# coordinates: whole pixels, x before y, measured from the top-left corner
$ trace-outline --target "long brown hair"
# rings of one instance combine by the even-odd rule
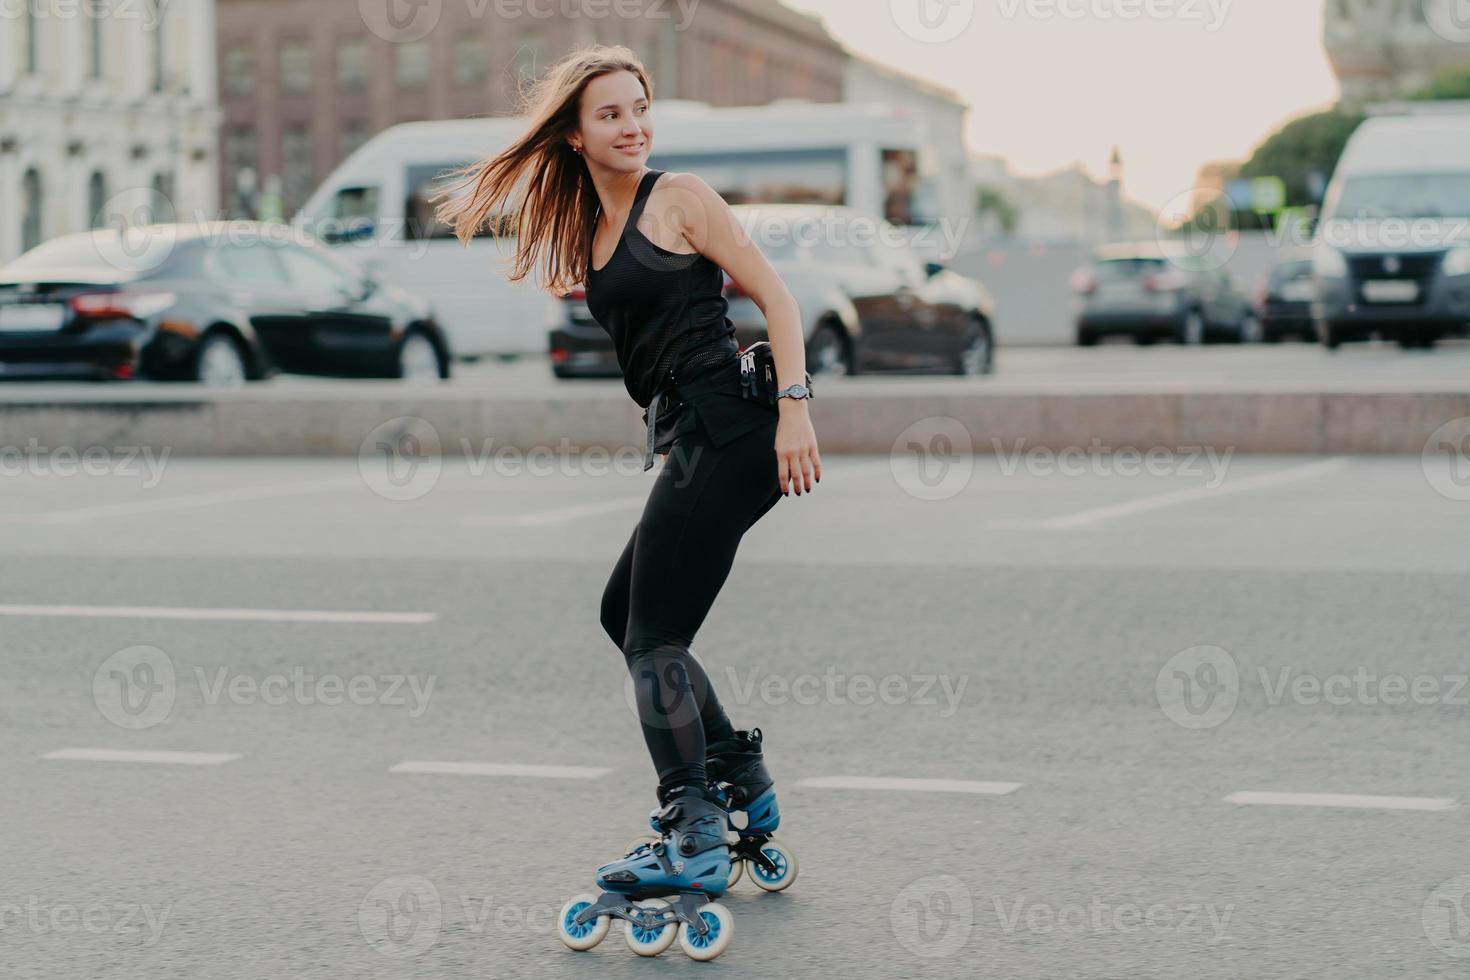
[[[550,67],[525,93],[521,113],[528,120],[527,130],[507,147],[486,159],[449,172],[447,176],[464,178],[431,200],[450,199],[436,208],[436,219],[448,226],[464,245],[487,224],[492,235],[511,233],[518,239],[510,281],[524,279],[539,260],[544,260],[543,289],[561,296],[583,281],[591,252],[591,230],[600,205],[584,160],[565,140],[578,125],[582,92],[592,78],[623,69],[637,75],[651,104],[654,87],[637,55],[623,45],[596,45],[575,50]],[[514,219],[502,222],[492,219],[501,204],[524,178],[525,191],[514,207]],[[470,185],[474,190],[466,195],[457,193]]]

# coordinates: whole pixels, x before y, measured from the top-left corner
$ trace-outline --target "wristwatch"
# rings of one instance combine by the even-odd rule
[[[812,392],[810,388],[802,384],[794,384],[777,392],[777,400],[783,397],[790,397],[795,399],[812,398]]]

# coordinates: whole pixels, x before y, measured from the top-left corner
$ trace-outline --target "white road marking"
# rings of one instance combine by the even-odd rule
[[[44,759],[114,762],[132,762],[161,764],[216,765],[240,758],[240,754],[172,751],[117,750],[76,748],[59,750],[43,754]]]
[[[1455,809],[1459,806],[1454,799],[1310,793],[1239,791],[1225,797],[1223,801],[1243,805],[1287,805],[1430,811],[1439,811]]]
[[[830,776],[826,777],[812,777],[798,780],[795,785],[816,788],[926,792],[948,792],[995,795],[1009,794],[1024,784],[1017,783],[940,779],[881,777],[853,777]]]
[[[160,497],[153,499],[42,512],[0,515],[0,523],[27,524],[64,524],[79,523],[94,519],[156,512],[338,490],[342,491],[365,487],[361,479],[348,480],[338,477],[334,478],[292,483],[244,487],[225,490]]]
[[[483,515],[468,517],[462,523],[467,526],[490,527],[519,527],[542,526],[570,521],[581,517],[598,515],[612,512],[642,508],[646,503],[646,495],[563,507],[522,514],[502,515]]]
[[[591,779],[600,777],[614,771],[609,768],[498,763],[452,762],[430,761],[406,761],[389,768],[389,773],[423,773],[453,775],[501,776],[564,779]]]
[[[388,612],[171,607],[126,606],[38,605],[12,605],[0,605],[0,616],[173,619],[178,620],[237,620],[298,622],[397,624],[420,624],[435,621],[437,612]]]
[[[1196,487],[1152,495],[1135,500],[1054,518],[1033,521],[1004,519],[988,522],[991,529],[1015,529],[1070,530],[1098,525],[1106,521],[1185,503],[1215,499],[1229,494],[1252,491],[1313,478],[1344,467],[1349,461],[1347,457],[1334,457],[1283,470],[1228,482],[1214,488]]]

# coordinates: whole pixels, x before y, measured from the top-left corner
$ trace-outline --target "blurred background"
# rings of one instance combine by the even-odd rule
[[[628,45],[653,76],[651,168],[694,172],[723,194],[798,302],[823,476],[753,525],[694,646],[736,725],[760,729],[779,795],[789,888],[769,895],[755,869],[724,895],[736,938],[708,969],[755,977],[1445,977],[1470,958],[1470,762],[1463,748],[1470,703],[1470,0],[0,0],[0,849],[0,975],[50,977],[645,977],[652,968],[615,942],[575,953],[556,937],[565,903],[648,822],[654,787],[623,656],[599,616],[608,579],[663,471],[644,471],[645,424],[580,287],[559,298],[503,275],[514,244],[502,214],[465,248],[432,215],[448,170],[497,152],[520,132],[518,95],[563,55],[596,42]],[[742,347],[767,337],[761,305],[727,274],[723,296]]]

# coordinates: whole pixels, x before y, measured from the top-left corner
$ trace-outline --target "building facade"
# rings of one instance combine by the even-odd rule
[[[1342,89],[1343,102],[1350,107],[1360,107],[1371,101],[1398,99],[1426,86],[1438,72],[1459,67],[1470,67],[1470,10],[1462,0],[1325,0],[1324,44]]]
[[[688,23],[681,21],[684,5],[654,0],[624,0],[617,4],[492,3],[451,0],[416,7],[409,21],[375,23],[361,3],[302,3],[297,0],[219,0],[218,51],[222,108],[220,193],[234,214],[250,213],[252,188],[279,188],[282,212],[289,217],[331,169],[376,132],[400,122],[516,113],[521,88],[572,48],[598,43],[624,44],[640,55],[653,78],[656,98],[693,99],[723,106],[763,104],[781,96],[838,102],[843,96],[845,54],[818,21],[771,0],[707,0],[692,6]],[[615,16],[630,7],[643,11],[640,16]]]
[[[0,264],[50,237],[104,225],[125,213],[128,221],[190,219],[197,215],[215,216],[218,203],[218,131],[213,0],[145,0],[123,3],[28,0],[0,17]]]

